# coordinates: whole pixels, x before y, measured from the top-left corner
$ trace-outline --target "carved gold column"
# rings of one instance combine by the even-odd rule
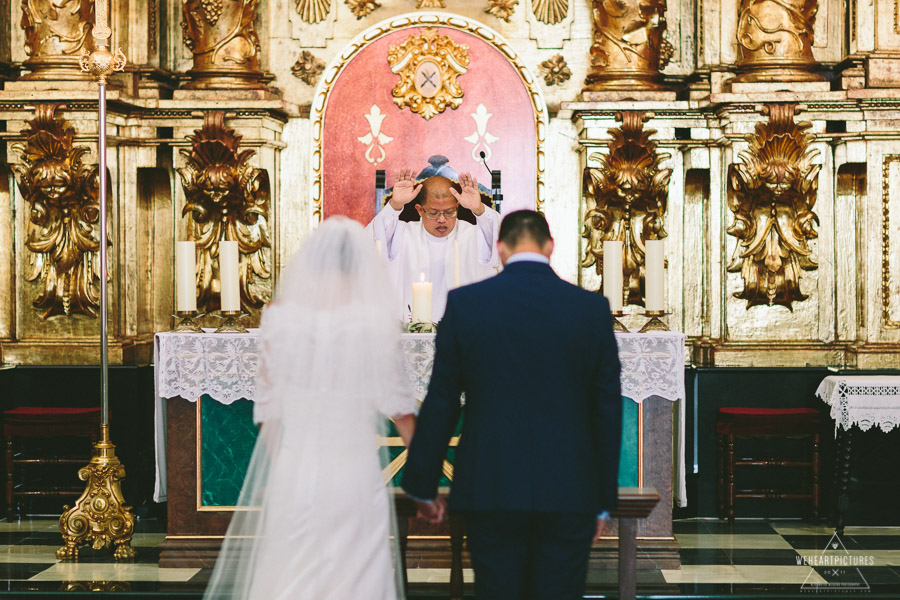
[[[666,0],[592,0],[593,30],[593,43],[590,50],[591,60],[591,70],[586,79],[586,91],[627,90],[660,90],[665,88],[659,83],[661,77],[660,72],[668,63],[673,51],[672,46],[665,40],[666,24]]]
[[[623,262],[625,303],[644,306],[644,287],[645,241],[666,238],[664,226],[671,169],[661,169],[660,164],[669,158],[669,154],[657,153],[657,142],[649,138],[657,131],[643,128],[644,123],[653,115],[640,110],[616,113],[616,120],[622,122],[621,128],[609,129],[612,139],[608,145],[609,153],[593,153],[588,159],[599,164],[597,168],[586,168],[583,175],[583,190],[586,206],[582,236],[588,242],[581,267],[595,266],[597,273],[602,273],[604,241],[623,241]]]
[[[90,76],[82,72],[79,66],[80,57],[83,50],[93,51],[94,45],[91,34],[94,15],[94,0],[21,0],[22,16],[20,24],[25,34],[25,50],[29,57],[22,65],[31,72],[21,78],[28,80],[89,80]]]
[[[736,65],[740,73],[735,82],[746,82],[823,81],[822,77],[815,72],[818,66],[812,52],[815,19],[818,7],[817,0],[741,0],[738,20],[737,39],[740,56]]]
[[[184,89],[268,89],[261,81],[264,75],[259,66],[260,44],[254,25],[259,0],[184,0],[182,26],[184,43],[193,52],[193,67],[188,73],[192,80],[184,85]]]

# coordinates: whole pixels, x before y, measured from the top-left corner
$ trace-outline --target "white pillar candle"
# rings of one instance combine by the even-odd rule
[[[377,255],[378,253],[379,258],[382,258],[382,244],[381,240],[375,240],[375,244]]]
[[[623,242],[619,241],[603,241],[603,294],[609,301],[611,311],[616,312],[623,310]]]
[[[645,307],[647,311],[665,311],[664,287],[664,240],[646,240],[645,245]]]
[[[193,312],[197,311],[196,286],[196,265],[195,242],[191,241],[178,241],[175,248],[176,292],[176,312]]]
[[[238,241],[219,241],[219,271],[221,308],[222,312],[240,312],[239,269],[239,254]]]
[[[424,273],[420,275],[420,282],[412,284],[412,323],[420,322],[425,323],[432,322],[432,283],[424,281]]]
[[[459,240],[454,238],[454,267],[455,287],[460,287],[460,255]]]

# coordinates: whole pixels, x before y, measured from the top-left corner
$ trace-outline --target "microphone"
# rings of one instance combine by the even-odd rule
[[[479,152],[479,154],[485,167],[491,175],[491,183],[492,199],[494,206],[493,208],[499,213],[503,197],[501,189],[501,171],[499,170],[495,171],[490,169],[486,161],[486,155],[483,150]]]
[[[482,149],[479,154],[485,167],[492,176],[493,176],[493,172],[489,167],[486,161],[486,155],[484,151]]]

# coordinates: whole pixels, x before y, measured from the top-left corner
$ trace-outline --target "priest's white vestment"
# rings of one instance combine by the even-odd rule
[[[409,320],[412,301],[412,284],[421,280],[432,282],[433,286],[432,318],[435,323],[442,317],[445,309],[447,292],[457,286],[455,250],[458,240],[459,254],[459,285],[474,283],[497,273],[499,266],[496,244],[500,222],[500,213],[487,206],[481,216],[476,216],[476,226],[458,219],[454,228],[446,237],[436,237],[425,231],[422,221],[404,222],[399,220],[401,211],[394,209],[388,202],[368,226],[375,240],[381,242],[382,254],[386,261],[398,298],[402,299],[396,315],[405,322]]]

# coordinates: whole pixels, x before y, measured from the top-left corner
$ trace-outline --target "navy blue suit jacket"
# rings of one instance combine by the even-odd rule
[[[608,303],[602,295],[583,290],[560,279],[547,264],[525,261],[512,263],[496,277],[451,291],[437,335],[435,362],[428,392],[421,408],[402,481],[403,488],[415,498],[435,498],[444,457],[462,409],[463,425],[456,456],[449,505],[454,510],[508,510],[553,511],[597,514],[615,507],[621,434],[620,367]],[[465,392],[465,408],[460,407],[460,393]]]

